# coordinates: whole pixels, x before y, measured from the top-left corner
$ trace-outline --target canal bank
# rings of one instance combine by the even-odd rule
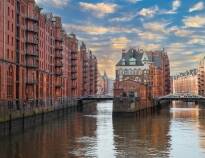
[[[2,109],[1,107],[0,128],[0,136],[3,136],[13,134],[20,132],[23,132],[28,129],[34,127],[38,126],[47,122],[61,117],[65,115],[67,115],[71,112],[76,111],[81,111],[84,105],[91,103],[96,101],[83,101],[76,99],[67,99],[66,101],[62,100],[58,102],[58,105],[54,106],[47,106],[31,107],[16,109],[12,109],[6,108],[8,109]]]

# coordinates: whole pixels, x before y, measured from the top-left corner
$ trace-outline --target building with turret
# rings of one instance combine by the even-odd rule
[[[136,97],[140,98],[140,104],[145,106],[149,104],[152,98],[159,97],[170,93],[170,77],[169,60],[167,54],[165,50],[159,51],[145,51],[141,49],[135,50],[137,49],[129,49],[127,52],[123,50],[121,59],[119,61],[116,65],[116,78],[114,86],[114,96],[119,97],[123,95],[129,95],[129,93],[134,93]]]

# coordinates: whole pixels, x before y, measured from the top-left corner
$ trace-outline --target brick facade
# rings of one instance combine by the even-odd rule
[[[121,59],[116,66],[116,80],[114,86],[114,96],[120,96],[124,93],[129,94],[129,92],[134,92],[136,96],[140,98],[140,100],[144,100],[142,104],[147,103],[153,98],[165,95],[170,93],[170,75],[169,60],[167,54],[164,50],[160,51],[152,51],[146,52],[140,49],[136,50],[134,49],[130,49],[126,54],[124,50],[122,53],[122,57]]]
[[[198,69],[198,75],[197,73],[198,81],[198,94],[204,96],[205,96],[205,57],[199,62]]]
[[[198,94],[198,82],[197,69],[192,69],[194,70],[190,70],[179,74],[173,77],[173,93],[185,93]]]
[[[63,29],[61,19],[62,18],[54,16],[51,14],[41,13],[41,9],[36,4],[34,0],[2,0],[0,3],[0,101],[11,101],[18,106],[25,102],[38,106],[48,105],[52,105],[60,99],[64,98],[77,97],[87,95],[92,95],[96,94],[97,84],[97,60],[91,51],[87,51],[85,43],[79,50],[79,41],[74,34],[67,35]]]

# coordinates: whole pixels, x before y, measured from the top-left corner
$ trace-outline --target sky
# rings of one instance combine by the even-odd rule
[[[75,33],[80,41],[84,41],[89,49],[98,57],[98,67],[100,72],[102,73],[106,71],[109,77],[114,78],[115,74],[115,65],[120,58],[122,49],[128,50],[130,48],[141,48],[147,50],[160,50],[164,48],[167,52],[170,60],[171,74],[173,75],[185,70],[195,68],[202,57],[205,56],[205,0],[36,0],[38,5],[43,8],[43,12],[51,12],[55,15],[62,17],[63,27],[67,33]]]

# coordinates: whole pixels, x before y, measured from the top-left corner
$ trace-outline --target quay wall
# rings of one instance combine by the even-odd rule
[[[57,104],[44,106],[34,107],[29,107],[17,109],[13,107],[12,109],[3,109],[1,106],[0,113],[0,136],[3,136],[20,132],[24,132],[24,130],[40,125],[50,120],[52,120],[60,117],[74,110],[74,111],[78,110],[80,104],[81,105],[77,99],[69,99],[65,100],[65,99],[58,102],[58,106]]]
[[[159,109],[163,106],[164,107],[170,103],[169,101],[163,101],[159,103],[159,102],[153,99],[154,100],[147,100],[137,99],[126,97],[115,97],[113,103],[113,111],[114,115],[116,113],[134,113],[134,114],[139,112],[142,111],[149,111],[150,108],[152,110]]]

